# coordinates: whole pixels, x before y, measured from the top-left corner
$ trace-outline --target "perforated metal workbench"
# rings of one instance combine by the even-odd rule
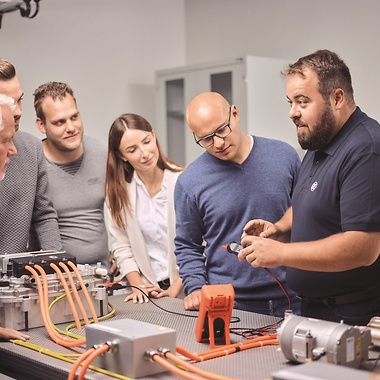
[[[120,319],[129,318],[175,329],[177,333],[177,344],[192,352],[206,351],[210,345],[196,342],[194,332],[197,313],[183,311],[183,300],[166,298],[153,301],[159,306],[170,311],[187,315],[187,316],[178,315],[167,312],[159,308],[152,303],[140,304],[124,303],[124,295],[111,296],[109,301],[117,309],[113,319]],[[195,364],[200,368],[226,376],[239,379],[253,379],[257,380],[266,379],[275,371],[291,366],[279,351],[277,346],[269,346],[265,347],[254,348],[227,356]],[[0,371],[17,379],[60,380],[66,380],[72,364],[8,342],[0,342]],[[50,338],[44,328],[34,328],[27,333],[31,336],[30,342],[48,349],[54,352],[65,353],[83,353],[85,348],[68,349],[54,343]],[[269,325],[277,320],[273,317],[234,310],[232,315],[240,318],[240,322],[231,325],[231,327],[238,327],[251,328]],[[88,369],[86,379],[111,379],[111,377]],[[145,378],[142,379],[178,379],[179,377],[166,372]],[[231,344],[242,340],[239,336],[231,335]],[[378,356],[379,352],[371,352],[372,357]],[[374,371],[380,373],[380,365]],[[372,369],[373,361],[367,367]]]

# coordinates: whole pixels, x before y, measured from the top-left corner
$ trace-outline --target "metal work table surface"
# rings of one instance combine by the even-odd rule
[[[188,312],[183,310],[183,301],[179,299],[165,298],[142,304],[124,303],[125,294],[109,297],[109,301],[117,311],[110,320],[128,318],[170,328],[176,330],[176,344],[191,352],[200,352],[209,349],[209,344],[196,342],[194,331],[197,319],[197,312]],[[209,360],[194,364],[198,367],[211,372],[236,379],[268,379],[273,372],[295,365],[287,362],[277,346],[266,346],[246,350],[219,358]],[[8,342],[0,342],[0,372],[17,379],[60,380],[66,380],[72,364],[46,354]],[[28,332],[31,338],[29,342],[49,350],[54,353],[82,353],[86,351],[84,347],[69,349],[58,345],[51,340],[44,327],[32,329]],[[236,323],[232,323],[230,327],[250,329],[270,325],[279,319],[259,314],[233,310],[232,317],[239,317],[240,321]],[[109,379],[113,377],[88,369],[85,379]],[[167,372],[149,376],[141,379],[178,379],[179,377]],[[380,365],[374,366],[375,362],[367,362],[364,369],[380,373]],[[231,334],[231,344],[243,340],[240,336]],[[374,358],[379,355],[379,351],[370,351],[370,357]],[[67,325],[59,325],[63,330]],[[84,335],[84,331],[80,332]]]

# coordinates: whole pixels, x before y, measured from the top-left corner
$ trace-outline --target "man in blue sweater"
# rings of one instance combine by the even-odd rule
[[[235,105],[229,105],[225,98],[213,91],[197,95],[189,104],[187,110],[187,122],[198,145],[205,148],[205,152],[185,169],[178,179],[175,190],[175,201],[177,224],[175,243],[177,260],[186,295],[184,302],[185,309],[192,310],[199,308],[201,291],[202,286],[206,284],[232,284],[235,291],[235,308],[271,315],[282,316],[289,307],[286,295],[271,274],[263,268],[254,269],[246,262],[239,262],[237,257],[226,252],[222,246],[231,241],[240,241],[243,226],[252,218],[264,218],[275,221],[288,209],[300,164],[300,160],[295,150],[284,142],[244,134],[239,127],[239,114]],[[299,313],[299,303],[294,293],[287,287],[284,267],[276,267],[272,271],[289,295],[293,311]]]

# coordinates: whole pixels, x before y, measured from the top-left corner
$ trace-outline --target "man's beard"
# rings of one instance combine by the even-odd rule
[[[314,127],[314,131],[307,135],[298,135],[298,141],[302,149],[314,151],[321,149],[327,145],[331,140],[334,135],[335,127],[335,118],[332,112],[331,106],[329,104],[325,104],[324,110],[318,121]]]

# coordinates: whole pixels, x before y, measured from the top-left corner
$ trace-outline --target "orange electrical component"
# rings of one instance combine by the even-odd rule
[[[234,290],[232,284],[218,284],[216,285],[204,285],[201,290],[201,300],[198,317],[195,329],[195,335],[198,342],[210,342],[210,347],[213,348],[218,345],[230,345],[230,337],[229,328],[234,302]]]

